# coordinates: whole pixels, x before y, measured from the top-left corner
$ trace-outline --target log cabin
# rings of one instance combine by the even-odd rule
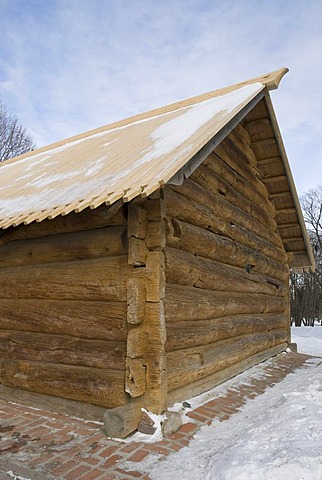
[[[277,88],[287,68],[145,113],[62,141],[4,162],[0,168],[0,394],[35,403],[40,400],[70,402],[73,408],[91,406],[102,410],[122,408],[128,412],[134,404],[158,414],[174,403],[205,391],[246,369],[286,350],[290,342],[289,269],[313,269],[314,262],[290,168],[270,97],[269,91]]]

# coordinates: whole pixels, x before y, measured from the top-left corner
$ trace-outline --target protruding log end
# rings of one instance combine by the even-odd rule
[[[289,72],[289,68],[284,67],[280,69],[269,73],[258,78],[259,81],[264,84],[268,89],[269,90],[273,90],[278,88],[280,82],[284,76],[285,74]]]

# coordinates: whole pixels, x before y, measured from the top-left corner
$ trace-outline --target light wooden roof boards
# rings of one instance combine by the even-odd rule
[[[45,147],[0,164],[0,227],[5,228],[53,218],[60,214],[65,215],[73,211],[78,212],[88,207],[95,208],[104,203],[110,205],[121,199],[126,202],[138,196],[147,196],[169,181],[179,183],[193,171],[203,159],[265,95],[265,91],[276,88],[287,70],[285,68],[260,77],[135,116]],[[296,197],[294,206],[301,217],[300,208]]]

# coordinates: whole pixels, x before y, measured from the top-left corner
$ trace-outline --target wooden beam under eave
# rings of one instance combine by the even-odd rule
[[[268,183],[287,179],[287,176],[285,175],[278,175],[276,176],[272,176],[264,178],[261,179],[264,184]]]

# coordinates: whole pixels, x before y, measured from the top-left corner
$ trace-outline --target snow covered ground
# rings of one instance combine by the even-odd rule
[[[216,420],[210,427],[203,427],[186,448],[171,456],[161,463],[155,462],[149,464],[142,462],[141,467],[154,480],[284,480],[288,478],[294,480],[322,480],[322,326],[311,327],[293,327],[292,332],[293,342],[298,343],[298,352],[321,356],[307,363],[308,368],[302,368],[291,374],[278,384],[253,400],[249,400],[239,413],[234,415],[227,421],[220,423]],[[251,369],[260,375],[261,366]]]

